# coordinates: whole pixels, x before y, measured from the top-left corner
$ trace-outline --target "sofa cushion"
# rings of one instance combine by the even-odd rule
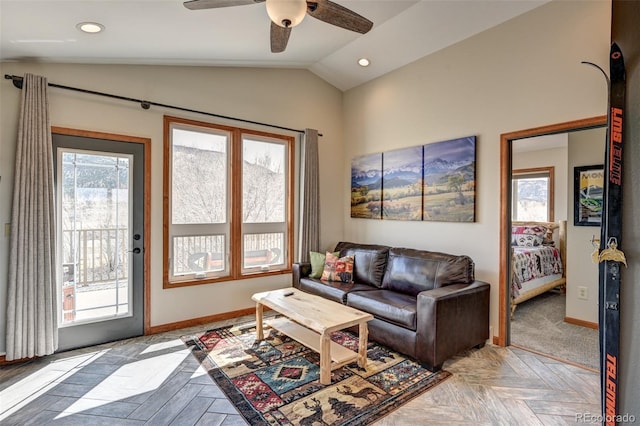
[[[324,268],[325,258],[325,254],[317,252],[310,251],[309,257],[311,265],[311,271],[308,277],[315,278],[320,278],[322,274]]]
[[[341,257],[350,255],[354,256],[354,282],[371,285],[379,288],[381,287],[389,250],[389,246],[361,244],[346,242],[339,242],[334,251],[339,251]]]
[[[312,251],[310,251],[309,256],[310,254],[311,271],[309,275],[312,278],[321,278],[324,268],[325,264],[326,254]],[[336,251],[335,255],[340,255]]]
[[[347,305],[360,310],[370,313],[376,317],[411,330],[416,330],[416,312],[417,300],[415,296],[395,292],[389,290],[376,289],[368,291],[354,291],[347,294]]]
[[[454,283],[469,284],[474,281],[474,263],[468,256],[459,256],[442,253],[402,248],[392,248],[389,252],[389,258],[382,284],[382,288],[400,292],[414,296],[423,291],[441,287]]]
[[[349,283],[353,282],[353,276],[354,256],[346,256],[338,258],[339,257],[330,252],[326,252],[325,263],[324,269],[321,276],[321,280],[333,281],[337,281],[345,283]]]
[[[317,279],[307,278],[301,278],[299,284],[299,289],[306,292],[317,295],[330,300],[340,303],[345,304],[347,299],[347,294],[351,291],[361,291],[374,290],[375,288],[368,285],[353,283],[345,283],[330,281],[322,281]]]

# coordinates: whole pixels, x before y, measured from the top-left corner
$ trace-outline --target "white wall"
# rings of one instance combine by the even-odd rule
[[[566,317],[573,318],[598,324],[598,265],[593,263],[591,258],[594,248],[591,242],[592,238],[600,238],[600,227],[573,226],[574,207],[573,202],[574,178],[573,173],[574,167],[602,164],[604,155],[606,132],[604,128],[569,133],[569,177],[567,181],[568,193],[570,194],[568,207],[567,246],[567,284]],[[584,300],[578,298],[578,287],[587,287],[588,299]]]
[[[339,216],[343,210],[342,203],[346,190],[341,177],[332,167],[343,153],[342,93],[313,74],[303,70],[193,67],[183,67],[1,63],[1,74],[22,75],[27,72],[46,76],[50,82],[169,104],[298,129],[316,128],[324,135],[320,140],[321,201],[323,206],[321,225],[323,247],[342,237],[343,222]],[[151,326],[164,324],[252,307],[251,293],[289,285],[291,280],[290,275],[162,290],[162,235],[163,113],[206,121],[219,121],[208,117],[153,107],[147,112],[135,104],[50,88],[51,125],[151,138],[151,248]],[[9,223],[13,183],[13,166],[21,92],[8,81],[1,81],[0,89],[0,224]],[[0,354],[5,351],[5,321],[9,238],[2,233],[0,239]]]
[[[500,134],[509,132],[606,114],[607,91],[600,74],[579,63],[586,60],[607,66],[610,37],[610,2],[574,2],[554,1],[521,16],[345,93],[345,157],[343,165],[344,185],[348,185],[351,157],[471,135],[477,135],[477,218],[475,223],[441,223],[367,220],[350,218],[348,194],[344,194],[342,216],[347,240],[429,249],[470,255],[476,263],[476,278],[491,283],[491,325],[498,331],[499,223],[499,182]]]

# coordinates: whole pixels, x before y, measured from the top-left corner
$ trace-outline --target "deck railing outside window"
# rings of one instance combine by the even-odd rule
[[[128,275],[128,249],[129,238],[127,229],[106,228],[98,229],[63,230],[63,283],[68,285],[73,282],[80,288],[91,284],[113,282],[116,278],[125,280]]]

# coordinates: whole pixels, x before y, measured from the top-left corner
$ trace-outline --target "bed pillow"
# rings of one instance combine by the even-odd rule
[[[542,245],[547,231],[546,227],[542,226],[512,226],[512,245],[523,247],[537,247]]]
[[[322,273],[321,279],[327,281],[337,281],[345,283],[349,283],[353,282],[353,274],[354,256],[345,256],[340,258],[335,254],[330,252],[326,252],[324,269]]]
[[[325,264],[325,260],[326,254],[317,252],[311,251],[310,252],[311,273],[309,275],[310,278],[314,278],[318,279],[321,278],[324,268]],[[334,252],[333,255],[338,255],[340,252]]]

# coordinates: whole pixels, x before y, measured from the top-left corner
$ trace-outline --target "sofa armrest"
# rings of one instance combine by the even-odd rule
[[[307,276],[311,273],[311,263],[305,262],[299,263],[293,263],[292,268],[292,281],[293,287],[298,288],[300,287],[300,279]]]
[[[426,358],[431,366],[438,368],[447,359],[461,351],[477,346],[481,346],[489,337],[489,301],[490,286],[487,282],[475,281],[470,284],[455,284],[426,291],[419,293],[417,299],[417,353],[426,353]]]
[[[476,280],[470,284],[454,284],[420,292],[418,296],[430,299],[439,300],[460,297],[464,295],[489,292],[491,284],[481,281]]]

